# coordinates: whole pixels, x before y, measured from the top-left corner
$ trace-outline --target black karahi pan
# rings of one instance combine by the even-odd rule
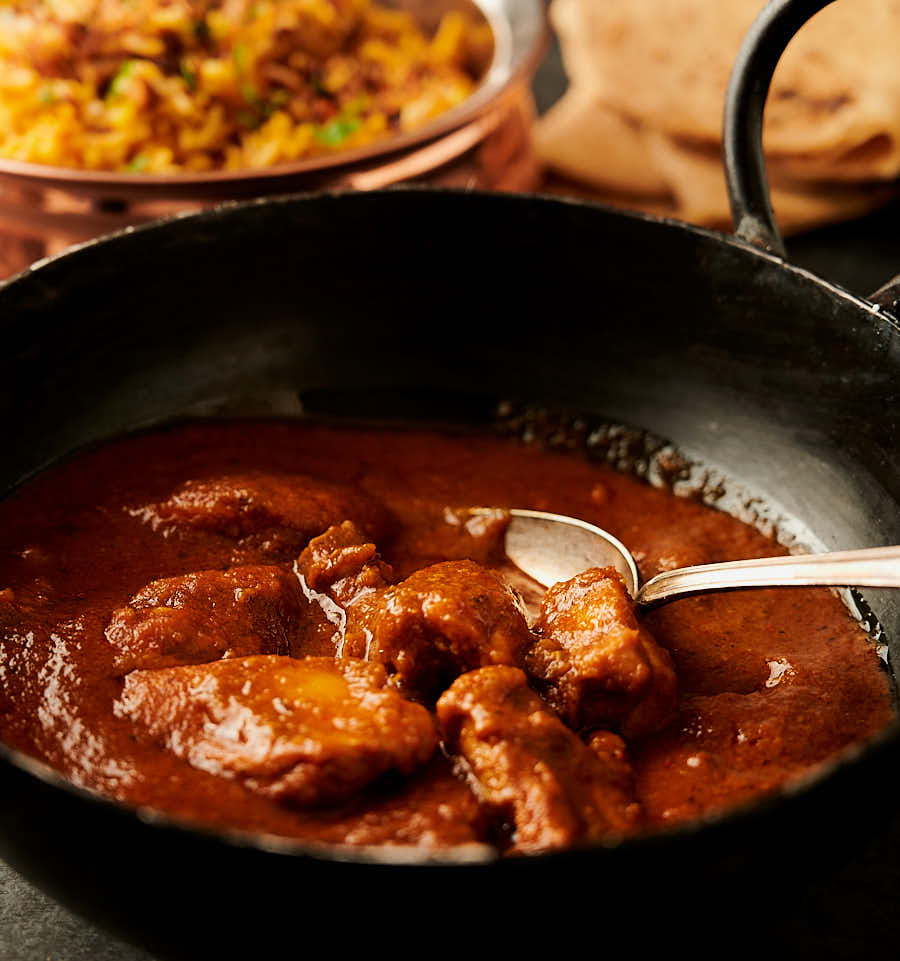
[[[768,7],[746,42],[728,104],[726,159],[740,236],[735,237],[580,202],[422,190],[292,197],[224,207],[96,241],[28,271],[1,289],[0,415],[5,428],[0,490],[74,449],[139,427],[183,417],[235,413],[392,415],[472,421],[488,416],[497,398],[641,427],[702,464],[721,489],[757,495],[785,521],[830,549],[900,543],[900,335],[897,279],[866,301],[783,261],[767,198],[759,149],[761,108],[774,64],[796,28],[826,3],[779,0]],[[617,845],[478,864],[397,852],[355,852],[193,829],[151,812],[126,809],[70,786],[43,766],[4,748],[0,768],[0,853],[15,869],[74,909],[166,958],[224,957],[371,947],[427,952],[438,946],[476,952],[501,943],[610,946],[607,933],[626,927],[635,946],[701,940],[736,924],[720,946],[736,957],[750,942],[754,919],[780,912],[811,873],[846,852],[896,806],[897,724],[878,739],[796,789],[724,816]],[[900,597],[868,590],[864,598],[883,628],[894,662],[900,657]]]

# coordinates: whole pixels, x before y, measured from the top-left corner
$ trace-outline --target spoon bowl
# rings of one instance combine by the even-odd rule
[[[591,567],[614,567],[622,577],[627,589],[637,605],[643,607],[659,604],[679,596],[714,591],[756,587],[811,586],[900,587],[900,545],[812,555],[796,555],[709,564],[662,572],[641,585],[635,562],[627,548],[609,532],[576,518],[534,510],[512,509],[504,542],[508,559],[528,576],[546,587],[568,579]]]
[[[577,518],[535,510],[510,509],[511,516],[505,537],[505,551],[510,561],[531,578],[546,587],[570,579],[586,569],[613,566],[622,577],[630,596],[636,597],[639,592],[640,578],[632,555],[620,541],[608,532]]]

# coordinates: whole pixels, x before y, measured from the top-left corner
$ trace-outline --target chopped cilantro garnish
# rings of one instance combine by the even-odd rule
[[[361,124],[361,119],[357,116],[339,115],[327,123],[318,127],[315,131],[315,137],[317,141],[327,146],[337,146],[358,129]]]
[[[186,61],[182,60],[179,65],[179,71],[189,91],[193,92],[196,90],[197,82],[196,74],[191,70]]]
[[[39,102],[43,105],[50,105],[56,101],[56,96],[52,87],[46,84],[39,92]]]
[[[124,92],[124,83],[133,70],[136,62],[135,60],[126,60],[120,67],[110,82],[107,92],[107,97],[119,95]]]
[[[147,167],[148,159],[145,154],[137,154],[127,166],[128,171],[134,173],[139,173],[144,171]]]
[[[256,88],[252,82],[247,76],[247,55],[246,48],[241,42],[233,47],[232,56],[234,61],[242,97],[249,104],[258,110],[262,110],[262,101]]]

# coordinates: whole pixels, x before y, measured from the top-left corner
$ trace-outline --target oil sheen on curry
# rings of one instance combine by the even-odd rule
[[[348,845],[485,846],[510,855],[615,839],[697,818],[772,791],[883,727],[892,717],[891,693],[871,640],[828,590],[757,590],[681,599],[640,617],[612,569],[593,569],[548,590],[531,616],[505,577],[502,545],[508,507],[536,508],[580,517],[611,531],[634,552],[643,577],[678,566],[783,553],[783,549],[747,524],[580,456],[497,436],[270,421],[193,423],[127,438],[78,454],[29,482],[0,506],[0,738],[60,770],[70,781],[115,799],[207,825]]]

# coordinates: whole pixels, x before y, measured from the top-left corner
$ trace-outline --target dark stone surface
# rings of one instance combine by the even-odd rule
[[[151,956],[138,949],[126,945],[75,916],[29,884],[5,864],[0,863],[0,957],[5,961],[151,961]]]

